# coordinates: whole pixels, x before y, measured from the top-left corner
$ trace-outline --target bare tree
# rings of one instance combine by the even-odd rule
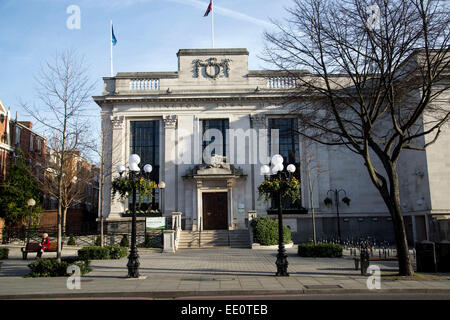
[[[46,171],[44,178],[41,183],[43,193],[58,199],[61,204],[62,211],[61,220],[61,224],[62,234],[66,234],[67,216],[68,209],[79,203],[83,202],[89,195],[88,190],[88,185],[94,181],[94,172],[90,163],[81,156],[81,151],[76,149],[72,149],[67,145],[63,156],[61,148],[61,144],[57,136],[53,136],[48,142],[48,155]],[[63,168],[61,184],[62,188],[60,189],[57,183],[58,171]],[[64,159],[64,165],[60,164],[61,159]]]
[[[90,151],[94,154],[96,159],[98,159],[99,163],[100,172],[99,187],[99,198],[98,215],[100,222],[100,242],[102,247],[104,244],[104,216],[103,209],[104,199],[103,195],[104,187],[106,180],[112,176],[113,171],[117,165],[121,164],[120,163],[112,161],[108,156],[104,148],[108,142],[103,130],[102,130],[100,134],[100,141],[94,141],[89,146]],[[123,146],[116,141],[115,144],[111,146],[111,152],[108,154],[113,154]],[[125,140],[128,138],[126,136]]]
[[[317,238],[315,218],[315,208],[314,201],[313,197],[315,188],[319,185],[319,179],[320,175],[327,171],[320,166],[319,158],[317,152],[314,148],[317,144],[315,144],[312,140],[305,138],[303,143],[302,150],[303,157],[302,162],[302,167],[306,174],[307,181],[308,185],[309,203],[309,207],[311,208],[312,219],[313,243],[317,245]]]
[[[63,199],[67,189],[71,187],[72,181],[67,181],[67,172],[71,170],[67,168],[71,163],[66,159],[72,150],[80,150],[89,131],[89,123],[85,117],[87,104],[92,101],[91,96],[95,86],[89,79],[83,58],[78,57],[73,50],[68,50],[62,53],[56,53],[54,59],[43,64],[40,74],[36,77],[37,87],[37,94],[40,105],[38,106],[22,103],[23,107],[41,124],[45,127],[54,140],[54,149],[57,157],[56,161],[57,165],[53,168],[56,179],[55,185],[56,189],[55,196],[58,201],[57,225],[58,229],[57,238],[57,260],[61,260],[61,250],[63,209],[67,204]]]
[[[404,275],[414,275],[410,259],[400,199],[397,166],[400,155],[404,149],[423,150],[438,138],[449,118],[448,100],[438,101],[449,88],[449,44],[450,32],[449,13],[441,2],[433,0],[295,0],[293,8],[288,9],[290,18],[284,24],[276,22],[279,30],[264,35],[267,42],[265,59],[296,78],[297,88],[293,90],[288,104],[299,117],[300,128],[299,133],[322,144],[344,146],[362,157],[372,182],[380,194],[392,218],[399,261],[399,274]],[[305,70],[299,74],[299,69]]]

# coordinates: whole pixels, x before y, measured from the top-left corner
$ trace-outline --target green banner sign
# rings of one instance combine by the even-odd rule
[[[146,220],[146,229],[164,229],[166,228],[166,224],[165,217],[147,217]]]

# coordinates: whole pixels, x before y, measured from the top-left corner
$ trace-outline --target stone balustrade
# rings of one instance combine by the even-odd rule
[[[200,87],[197,79],[190,81],[179,80],[177,72],[168,74],[164,73],[120,73],[117,77],[105,78],[105,89],[104,94],[141,94],[145,93],[150,94],[162,94],[166,95],[179,90],[186,91],[184,90],[205,89],[201,84]],[[275,89],[280,90],[288,90],[298,88],[296,76],[289,75],[264,72],[266,73],[253,73],[249,75],[248,81],[240,82],[235,85],[241,89],[246,88],[253,92],[255,88],[262,89],[271,90]],[[215,82],[220,85],[214,87],[220,90],[234,89],[234,83],[232,86],[229,81],[223,81],[223,84],[220,79]]]
[[[292,77],[270,77],[268,78],[267,79],[267,88],[270,89],[292,89],[297,87],[296,83],[296,79]]]
[[[129,90],[132,91],[147,91],[160,90],[160,79],[130,79],[129,82]]]

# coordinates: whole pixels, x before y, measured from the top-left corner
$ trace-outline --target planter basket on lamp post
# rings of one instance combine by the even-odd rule
[[[120,165],[116,168],[121,176],[113,180],[112,185],[112,192],[113,198],[118,192],[122,200],[132,195],[132,228],[130,252],[127,265],[128,269],[128,278],[139,278],[139,266],[140,266],[136,243],[136,210],[137,192],[139,195],[139,207],[145,198],[151,199],[153,191],[157,186],[156,182],[149,179],[149,176],[153,168],[149,163],[145,165],[142,172],[139,166],[140,158],[137,154],[130,155],[128,176],[123,177],[124,173],[126,169],[124,165]]]
[[[290,198],[294,202],[300,199],[300,183],[293,175],[296,169],[293,164],[287,165],[287,172],[283,172],[283,157],[278,154],[272,157],[272,168],[266,165],[261,167],[261,174],[265,176],[265,179],[258,188],[259,198],[264,197],[266,201],[277,199],[278,211],[278,251],[276,263],[277,269],[276,276],[289,276],[288,271],[287,273],[288,264],[286,252],[284,244],[283,233],[282,200],[284,198]]]

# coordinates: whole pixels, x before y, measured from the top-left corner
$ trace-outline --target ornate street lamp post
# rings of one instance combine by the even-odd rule
[[[341,232],[340,223],[339,204],[339,193],[342,192],[344,193],[344,197],[343,199],[347,198],[346,191],[343,189],[338,189],[340,190],[334,189],[335,190],[331,189],[329,191],[328,189],[327,196],[330,192],[333,194],[334,194],[335,201],[337,214],[337,221],[338,235],[338,239],[341,244]]]
[[[283,228],[282,205],[282,197],[281,190],[278,190],[277,198],[278,212],[278,251],[276,263],[277,269],[276,276],[289,276],[287,271],[288,265],[287,256],[284,244]],[[284,179],[291,178],[296,169],[295,165],[291,164],[287,166],[288,173],[282,171],[284,170],[283,162],[283,157],[278,154],[272,157],[272,170],[269,166],[265,165],[261,167],[261,174],[264,175],[266,180],[269,179],[269,174],[275,175],[280,182]]]
[[[31,230],[30,232],[31,227],[33,208],[36,204],[36,201],[34,199],[30,198],[27,202],[27,204],[30,208],[29,222],[28,226],[27,239],[27,245],[29,244],[30,240],[30,236]]]
[[[152,166],[150,164],[146,164],[143,169],[145,171],[142,173],[140,167],[139,169],[140,158],[138,155],[134,154],[129,157],[129,169],[128,178],[131,183],[132,187],[132,227],[131,242],[130,253],[128,257],[128,261],[127,265],[128,269],[128,278],[139,278],[139,256],[137,251],[136,242],[136,185],[141,177],[147,179],[152,170]],[[119,165],[117,168],[121,178],[124,173],[126,169],[124,165]]]

